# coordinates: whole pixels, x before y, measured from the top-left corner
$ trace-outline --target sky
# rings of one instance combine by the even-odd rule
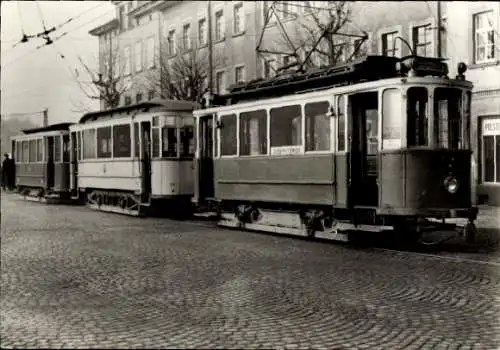
[[[79,56],[91,69],[98,69],[98,39],[87,32],[115,18],[115,8],[110,1],[1,1],[1,110],[2,118],[22,117],[31,119],[38,124],[42,124],[42,114],[38,112],[48,109],[49,124],[65,122],[76,122],[84,113],[83,109],[94,110],[99,109],[99,102],[88,99],[80,89],[77,79],[90,81],[79,61]],[[23,31],[28,35],[38,34],[44,30],[41,17],[47,29],[56,27],[55,31],[49,34],[54,44],[36,49],[45,43],[44,38],[32,38],[26,43],[19,43]],[[35,113],[28,116],[20,116],[19,113]]]

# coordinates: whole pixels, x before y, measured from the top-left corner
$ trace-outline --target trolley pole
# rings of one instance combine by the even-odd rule
[[[437,56],[438,58],[442,58],[442,35],[441,30],[442,32],[442,22],[441,5],[441,1],[438,0],[437,3]]]
[[[43,127],[49,126],[48,125],[48,110],[47,108],[43,110]]]

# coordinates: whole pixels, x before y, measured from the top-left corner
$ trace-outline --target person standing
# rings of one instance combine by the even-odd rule
[[[2,163],[2,189],[5,190],[9,183],[8,181],[9,179],[9,175],[8,177],[9,171],[10,163],[8,154],[6,152],[4,155],[4,159]]]
[[[11,191],[12,190],[15,188],[15,170],[16,172],[15,160],[11,157],[13,156],[9,156],[9,161],[10,165],[8,175],[8,187]]]

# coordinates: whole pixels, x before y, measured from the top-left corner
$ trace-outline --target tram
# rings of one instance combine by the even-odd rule
[[[72,142],[70,181],[74,199],[83,199],[89,208],[101,211],[112,212],[135,216],[145,216],[151,214],[153,209],[158,208],[163,212],[176,213],[191,211],[191,198],[193,194],[194,121],[192,110],[198,107],[195,102],[167,100],[153,100],[132,105],[85,114],[78,123],[70,126],[71,144]]]
[[[280,76],[233,86],[227,95],[219,96],[217,105],[195,111],[197,140],[195,165],[196,169],[194,202],[198,209],[197,215],[213,215],[221,226],[347,241],[361,231],[383,232],[391,231],[408,240],[425,244],[438,243],[438,239],[429,240],[429,232],[458,232],[467,239],[474,239],[477,210],[471,203],[471,149],[469,136],[472,83],[465,79],[466,64],[460,62],[456,78],[448,78],[448,65],[441,59],[414,56],[402,57],[368,56],[362,60],[309,73]],[[457,224],[453,219],[462,219],[462,224]]]
[[[47,126],[23,130],[22,134],[11,138],[12,146],[12,152],[15,156],[16,176],[16,187],[18,192],[24,199],[32,201],[37,201],[56,204],[57,203],[70,202],[69,163],[69,128],[72,123],[61,123]]]

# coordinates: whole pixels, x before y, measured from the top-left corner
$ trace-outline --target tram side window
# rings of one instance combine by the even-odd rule
[[[428,96],[427,88],[422,87],[413,87],[408,89],[407,96],[407,147],[418,146],[428,146],[428,118],[427,114]]]
[[[29,141],[22,141],[22,155],[23,163],[28,163],[29,161]]]
[[[462,119],[461,116],[461,106],[462,100],[460,90],[456,89],[442,88],[436,88],[434,95],[434,106],[435,124],[434,133],[440,147],[452,149],[457,149],[462,145],[461,132]]]
[[[82,152],[83,148],[82,145],[82,134],[79,130],[77,133],[77,144],[78,150],[77,148],[78,155],[78,159],[81,160],[82,158]]]
[[[139,157],[140,155],[140,140],[139,127],[139,123],[134,123],[134,132],[135,148],[134,153],[135,157]]]
[[[30,140],[29,143],[29,162],[36,162],[36,140]]]
[[[162,131],[162,157],[177,157],[177,134],[176,136],[177,129],[174,127],[163,126]]]
[[[267,114],[266,110],[263,109],[254,111],[244,112],[240,114],[240,155],[252,156],[257,155],[263,155],[267,154]]]
[[[317,102],[305,104],[306,136],[306,151],[326,151],[330,150],[330,119],[328,115],[328,111],[330,106],[329,102],[325,101]]]
[[[97,129],[97,157],[100,158],[111,158],[111,127],[103,127]]]
[[[156,158],[160,157],[160,129],[159,127],[155,127],[153,128],[152,129],[152,157]]]
[[[382,148],[387,150],[390,149],[397,149],[401,147],[401,129],[402,125],[401,120],[401,107],[402,99],[400,89],[393,88],[384,90],[383,94],[382,111],[382,120],[383,124],[382,129],[382,137],[383,141]]]
[[[88,130],[83,130],[83,159],[92,159],[96,158],[96,140],[95,135],[96,129],[86,129]]]
[[[54,162],[57,163],[61,162],[61,137],[59,136],[55,136],[54,139]]]
[[[346,96],[342,95],[338,97],[337,102],[337,109],[338,129],[337,150],[340,151],[345,151],[346,139],[346,124],[345,101],[345,97]]]
[[[270,117],[271,147],[290,146],[299,146],[302,144],[301,131],[301,105],[292,105],[270,109]]]
[[[37,147],[36,145],[37,151],[37,160],[38,162],[42,162],[44,160],[43,157],[43,139],[37,139]]]
[[[65,162],[69,162],[70,154],[70,148],[69,135],[63,135],[63,146],[62,153],[63,157],[62,161]]]
[[[237,154],[237,119],[236,114],[231,114],[227,115],[224,115],[219,118],[222,124],[222,127],[220,131],[220,136],[221,156],[228,156]]]
[[[21,141],[17,141],[16,144],[16,162],[20,162],[19,163],[23,162],[22,157],[22,143]]]
[[[193,157],[195,152],[195,146],[194,131],[193,127],[183,127],[185,128],[181,128],[180,132],[181,144],[181,157]]]
[[[130,128],[130,124],[125,124],[121,125],[117,125],[113,126],[113,158],[119,158],[130,157],[131,153],[131,141]]]

